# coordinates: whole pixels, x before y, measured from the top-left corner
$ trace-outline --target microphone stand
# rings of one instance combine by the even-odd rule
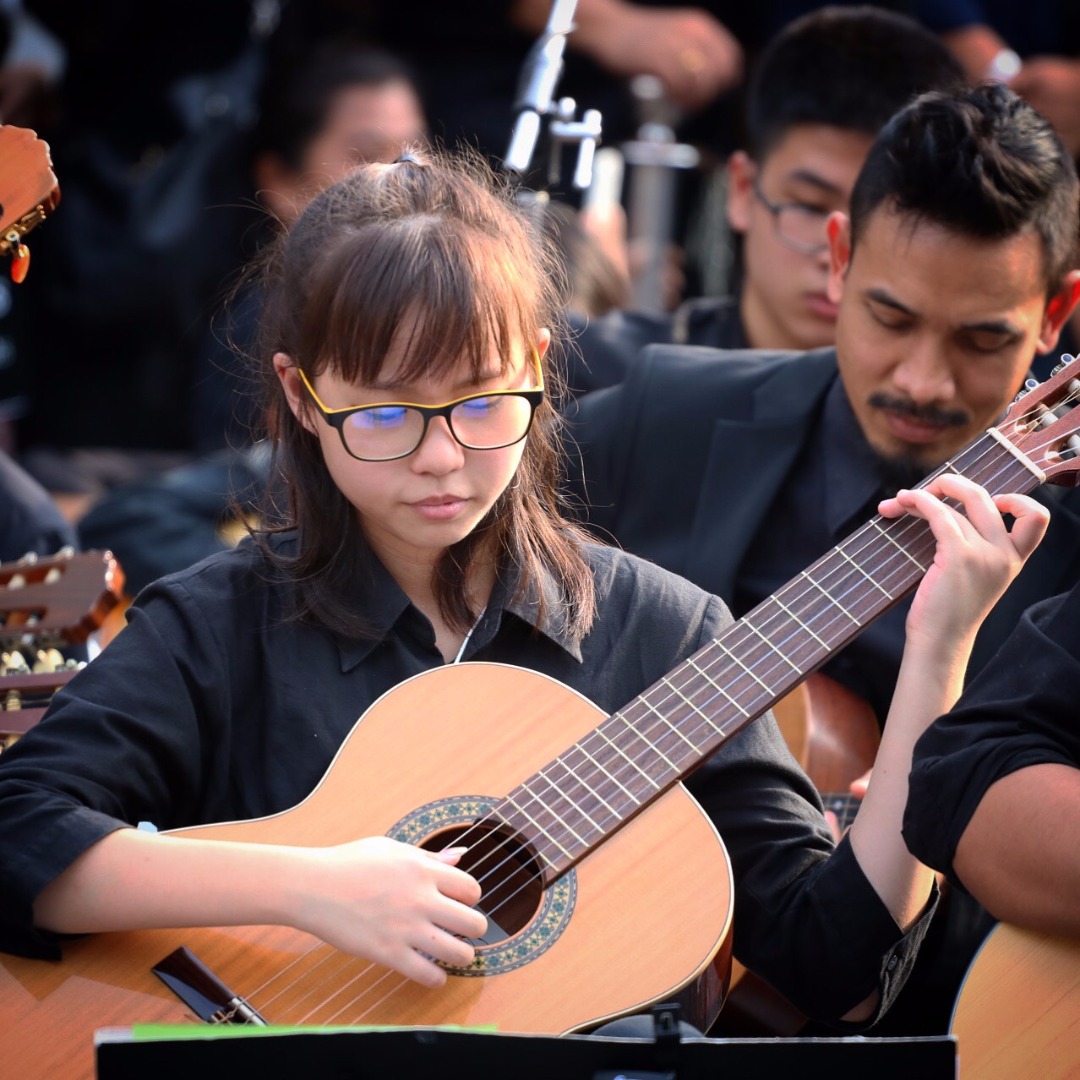
[[[558,183],[561,163],[561,150],[564,145],[576,145],[578,149],[573,178],[574,187],[582,191],[590,186],[596,147],[601,135],[602,124],[599,110],[587,110],[580,121],[575,120],[576,104],[569,96],[555,101],[555,91],[563,71],[566,37],[574,28],[573,19],[577,0],[554,0],[546,28],[526,56],[513,104],[515,118],[509,146],[502,167],[521,181],[530,172],[539,139],[546,122],[551,147],[548,157],[548,185]]]

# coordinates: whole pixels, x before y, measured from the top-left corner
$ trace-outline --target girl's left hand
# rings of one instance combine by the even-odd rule
[[[979,626],[1041,540],[1049,523],[1049,510],[1035,500],[1020,494],[991,495],[966,477],[944,472],[924,488],[899,491],[895,497],[881,501],[878,512],[892,519],[906,513],[927,520],[937,543],[934,559],[918,589],[907,619],[908,640],[921,638],[929,648],[972,639]],[[1005,513],[1015,518],[1011,528],[1006,528]],[[959,510],[942,501],[949,498],[960,504]]]

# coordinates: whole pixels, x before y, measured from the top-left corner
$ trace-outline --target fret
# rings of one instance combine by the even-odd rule
[[[868,524],[877,530],[879,534],[887,540],[902,554],[907,558],[918,568],[920,572],[925,572],[926,568],[902,545],[897,542],[890,534],[890,532],[879,524],[879,520],[875,518],[871,520]]]
[[[758,677],[756,673],[731,652],[719,639],[713,641],[714,646],[718,648],[734,663],[746,674],[747,674],[756,682],[768,693],[772,694],[772,688]],[[736,623],[736,628],[741,624]]]
[[[647,698],[643,697],[639,702],[665,725],[667,731],[674,734],[693,750],[697,748],[679,731],[677,727],[673,726],[666,716],[655,707]],[[677,766],[668,758],[654,741],[651,746],[654,752],[668,767],[677,772]],[[666,678],[662,681],[667,682]]]
[[[566,815],[555,810],[554,805],[546,803],[543,797],[534,792],[530,786],[534,778],[530,778],[520,786],[520,790],[526,791],[532,799],[537,804],[569,832],[573,835],[580,845],[587,842],[573,826]],[[579,817],[589,818],[576,803],[572,801],[557,788],[554,788],[542,771],[535,776],[542,779],[555,791],[557,796],[565,802],[569,803],[573,811],[577,813]]]
[[[536,831],[543,834],[563,855],[569,858],[572,857],[571,853],[549,833],[543,828],[539,824],[535,819],[516,803],[512,793],[506,796],[505,801],[511,805],[520,817],[533,826]]]
[[[831,607],[839,611],[848,618],[854,627],[862,626],[860,622],[823,584],[811,578],[808,571],[800,571],[799,579],[805,580],[822,594],[828,600]]]
[[[579,742],[573,747],[567,753],[577,750],[586,756],[603,776],[620,788],[629,799],[637,805],[637,800],[633,794],[613,775],[606,770],[601,763],[594,758],[585,748],[583,742]],[[621,821],[623,815],[619,815]]]
[[[826,649],[830,646],[820,637],[805,623],[796,616],[784,603],[777,594],[770,598],[775,602],[792,621],[803,631],[812,637],[822,649]],[[844,614],[849,614],[845,610]]]
[[[747,719],[750,715],[749,712],[733,697],[721,686],[710,677],[705,670],[696,663],[693,657],[686,661],[686,665],[692,668],[703,678],[721,695],[726,699],[728,703],[739,710]],[[719,728],[717,733],[723,736],[724,732]]]
[[[714,731],[716,731],[709,715],[696,706],[693,701],[674,685],[666,675],[660,680],[686,705]],[[698,751],[699,747],[682,733],[677,726],[672,725],[662,715],[658,713],[669,725],[672,731],[694,751]]]
[[[844,551],[842,547],[838,547],[835,552],[848,562],[853,567],[869,582],[877,588],[887,597],[891,600],[892,596],[879,582],[870,575]],[[862,626],[861,621],[853,618],[853,620],[856,624]]]
[[[791,666],[796,673],[803,674],[801,670],[779,647],[769,640],[766,636],[750,619],[745,619],[745,625],[763,641],[770,651],[777,655]]]
[[[562,767],[573,779],[573,783],[584,790],[592,800],[600,802],[613,818],[621,821],[621,817],[602,796],[600,792],[589,786],[564,759],[561,755],[548,768],[557,765]],[[586,811],[582,811],[597,831],[603,833],[605,828]],[[550,783],[554,786],[558,786],[555,780],[548,778]],[[541,775],[545,775],[545,770],[541,770]]]
[[[603,739],[637,772],[649,782],[655,789],[659,790],[659,784],[617,745],[613,740],[609,739],[603,729],[608,725],[604,724],[594,730],[594,734],[598,735]],[[613,713],[611,719],[619,718],[628,730],[635,731],[621,713]]]

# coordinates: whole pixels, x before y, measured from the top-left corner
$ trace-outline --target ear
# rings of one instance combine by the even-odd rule
[[[830,256],[830,268],[826,291],[829,300],[835,304],[839,304],[843,291],[844,280],[851,260],[852,247],[851,242],[851,228],[849,216],[840,211],[833,211],[827,220],[826,225]]]
[[[539,330],[535,344],[536,350],[541,359],[545,356],[551,341],[551,332],[549,328],[544,327]]]
[[[300,379],[297,366],[287,354],[279,352],[274,355],[273,360],[275,372],[281,383],[286,399],[293,414],[304,428],[311,434],[316,434],[314,423],[306,393]]]
[[[1066,276],[1061,287],[1049,300],[1044,315],[1037,350],[1041,353],[1049,352],[1055,347],[1065,323],[1080,301],[1080,269],[1070,271]]]
[[[300,180],[277,153],[264,152],[255,159],[252,168],[256,189],[261,200],[267,208],[283,225],[287,226],[295,221],[303,204],[300,191]]]
[[[727,186],[726,209],[727,221],[734,232],[742,234],[749,229],[750,209],[753,198],[753,181],[757,171],[757,164],[743,151],[735,151],[729,156],[727,168]]]

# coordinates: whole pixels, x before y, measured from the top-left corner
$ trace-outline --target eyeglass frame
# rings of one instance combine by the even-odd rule
[[[817,244],[809,245],[793,239],[785,234],[780,226],[780,214],[785,210],[795,210],[806,214],[821,215],[823,228],[832,211],[820,211],[797,202],[781,203],[774,202],[767,197],[761,188],[759,179],[756,174],[751,182],[754,195],[772,216],[774,229],[779,240],[790,249],[805,255],[817,255],[827,250],[830,245],[827,238]]]
[[[481,451],[503,449],[517,444],[527,437],[531,429],[537,409],[543,401],[545,393],[543,374],[539,352],[534,347],[533,356],[539,387],[527,390],[499,390],[475,393],[437,405],[428,406],[406,401],[392,401],[330,409],[321,400],[303,369],[298,364],[297,372],[322,417],[329,425],[337,430],[344,449],[354,460],[377,463],[399,460],[410,456],[420,448],[426,436],[431,418],[439,416],[445,417],[448,430],[456,442],[465,449]],[[423,426],[417,443],[410,451],[390,457],[370,458],[359,456],[350,449],[343,427],[348,417],[358,412],[389,407],[414,409],[423,417]],[[456,407],[471,400],[506,396],[523,397],[531,406],[528,423],[522,435],[510,442],[490,447],[475,447],[463,442],[454,429],[450,414]]]

